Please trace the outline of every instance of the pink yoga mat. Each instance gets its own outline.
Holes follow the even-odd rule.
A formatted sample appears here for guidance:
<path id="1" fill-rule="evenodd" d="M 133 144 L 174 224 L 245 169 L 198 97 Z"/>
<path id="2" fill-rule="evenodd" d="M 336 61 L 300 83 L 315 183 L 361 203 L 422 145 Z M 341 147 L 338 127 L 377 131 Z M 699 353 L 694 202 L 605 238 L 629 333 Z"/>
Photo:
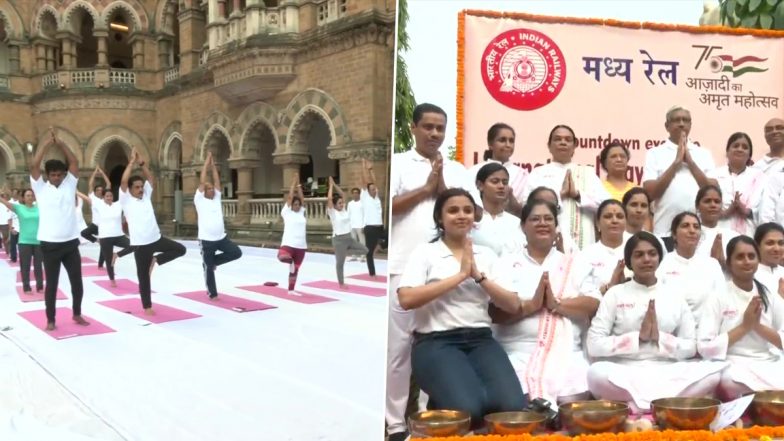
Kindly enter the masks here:
<path id="1" fill-rule="evenodd" d="M 23 318 L 45 333 L 58 340 L 66 339 L 75 337 L 100 334 L 115 332 L 113 329 L 85 315 L 81 316 L 91 324 L 87 326 L 78 325 L 72 321 L 73 311 L 69 308 L 56 308 L 56 314 L 57 326 L 54 331 L 45 331 L 46 321 L 46 315 L 44 310 L 22 312 L 17 313 Z"/>
<path id="2" fill-rule="evenodd" d="M 383 283 L 387 283 L 387 276 L 382 275 L 378 275 L 377 274 L 376 279 L 372 278 L 369 274 L 360 274 L 356 275 L 348 276 L 348 278 L 372 282 Z"/>
<path id="3" fill-rule="evenodd" d="M 274 306 L 263 303 L 219 293 L 217 300 L 210 300 L 206 291 L 197 291 L 195 292 L 180 293 L 175 295 L 199 302 L 208 305 L 241 313 L 245 312 L 266 310 L 277 308 Z"/>
<path id="4" fill-rule="evenodd" d="M 99 304 L 118 311 L 128 313 L 136 317 L 155 324 L 189 319 L 201 317 L 200 315 L 181 310 L 171 307 L 158 304 L 153 304 L 153 308 L 155 315 L 149 316 L 144 314 L 143 308 L 140 299 L 132 299 L 128 298 L 97 302 Z"/>
<path id="5" fill-rule="evenodd" d="M 316 295 L 303 293 L 289 294 L 287 290 L 281 287 L 273 286 L 257 285 L 259 286 L 252 286 L 238 287 L 242 289 L 283 299 L 305 304 L 313 304 L 329 302 L 338 300 L 333 298 L 324 297 Z"/>
<path id="6" fill-rule="evenodd" d="M 31 302 L 35 302 L 44 301 L 44 292 L 37 293 L 35 289 L 35 285 L 30 287 L 34 289 L 28 295 L 23 292 L 22 285 L 17 285 L 16 288 L 17 293 L 21 301 L 26 303 Z M 56 300 L 64 300 L 69 298 L 58 288 L 57 293 Z"/>
<path id="7" fill-rule="evenodd" d="M 9 260 L 5 260 L 5 261 L 7 264 L 9 266 L 13 268 L 18 268 L 19 266 L 19 261 L 13 262 Z"/>
<path id="8" fill-rule="evenodd" d="M 88 265 L 82 265 L 81 269 L 82 271 L 82 277 L 86 277 L 107 276 L 108 278 L 108 274 L 106 270 L 97 268 L 93 263 Z"/>
<path id="9" fill-rule="evenodd" d="M 124 295 L 139 294 L 139 288 L 138 284 L 130 280 L 126 279 L 116 279 L 117 287 L 111 287 L 111 280 L 94 280 L 93 283 L 105 289 L 111 293 L 115 295 Z M 153 293 L 155 291 L 150 291 Z"/>
<path id="10" fill-rule="evenodd" d="M 93 259 L 88 257 L 82 256 L 81 258 L 81 262 L 82 264 L 86 264 L 93 263 L 93 264 L 97 263 L 97 261 Z"/>
<path id="11" fill-rule="evenodd" d="M 385 288 L 376 288 L 358 285 L 346 284 L 346 288 L 342 289 L 336 281 L 320 280 L 322 281 L 308 282 L 303 285 L 316 288 L 356 294 L 357 294 L 375 297 L 385 297 L 387 292 Z"/>

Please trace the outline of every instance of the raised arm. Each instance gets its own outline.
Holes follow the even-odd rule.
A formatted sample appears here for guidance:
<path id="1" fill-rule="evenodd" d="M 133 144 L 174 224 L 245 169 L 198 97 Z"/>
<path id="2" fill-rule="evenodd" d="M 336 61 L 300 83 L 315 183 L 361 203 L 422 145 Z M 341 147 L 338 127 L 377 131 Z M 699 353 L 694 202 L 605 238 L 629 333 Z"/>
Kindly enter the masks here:
<path id="1" fill-rule="evenodd" d="M 122 176 L 120 185 L 121 191 L 126 192 L 128 191 L 128 181 L 130 177 L 133 170 L 135 164 L 138 158 L 138 154 L 135 148 L 133 148 L 130 156 L 129 161 L 124 171 Z"/>
<path id="2" fill-rule="evenodd" d="M 198 188 L 198 192 L 204 192 L 205 185 L 207 182 L 207 172 L 211 162 L 212 162 L 212 153 L 208 150 L 207 156 L 205 160 L 201 171 L 200 178 L 200 184 Z"/>
<path id="3" fill-rule="evenodd" d="M 0 203 L 6 207 L 13 213 L 15 213 L 15 211 L 13 205 L 6 199 L 2 197 L 0 197 Z"/>
<path id="4" fill-rule="evenodd" d="M 299 174 L 295 173 L 294 177 L 293 177 L 289 192 L 286 198 L 286 204 L 290 206 L 294 197 L 302 194 L 301 185 L 299 182 Z"/>
<path id="5" fill-rule="evenodd" d="M 139 162 L 138 163 L 142 170 L 145 179 L 149 184 L 153 189 L 155 185 L 155 181 L 153 176 L 149 169 L 149 165 L 147 161 L 141 158 L 137 150 L 137 157 Z"/>
<path id="6" fill-rule="evenodd" d="M 222 188 L 218 169 L 214 159 L 211 162 L 211 168 L 213 181 L 213 185 L 217 191 L 221 191 L 220 189 Z"/>
<path id="7" fill-rule="evenodd" d="M 363 161 L 363 180 L 366 173 L 369 175 L 369 179 L 364 184 L 364 188 L 367 189 L 368 184 L 372 184 L 376 186 L 377 196 L 379 199 L 383 198 L 384 194 L 381 188 L 376 184 L 377 182 L 372 164 L 364 160 Z"/>
<path id="8" fill-rule="evenodd" d="M 57 138 L 56 134 L 54 129 L 50 127 L 50 131 L 53 143 L 59 148 L 65 157 L 69 167 L 69 172 L 73 175 L 78 178 L 79 176 L 79 163 L 77 158 L 73 152 L 63 143 Z"/>
<path id="9" fill-rule="evenodd" d="M 111 182 L 108 177 L 103 170 L 99 167 L 97 167 L 97 169 L 101 175 L 104 181 L 104 188 L 107 189 L 111 189 Z"/>
<path id="10" fill-rule="evenodd" d="M 92 203 L 92 200 L 86 195 L 78 191 L 77 190 L 76 194 L 78 198 L 82 199 L 85 203 L 90 204 Z"/>
<path id="11" fill-rule="evenodd" d="M 331 210 L 334 209 L 333 196 L 333 189 L 335 185 L 333 178 L 330 176 L 328 179 L 328 183 L 329 183 L 328 187 L 327 200 L 327 208 Z"/>
<path id="12" fill-rule="evenodd" d="M 91 175 L 88 182 L 88 189 L 90 193 L 94 193 L 94 188 L 95 178 L 100 168 L 96 167 L 94 171 Z"/>
<path id="13" fill-rule="evenodd" d="M 43 147 L 37 150 L 32 160 L 30 167 L 30 174 L 33 180 L 38 180 L 40 176 L 40 170 L 43 159 L 50 146 L 54 142 L 50 135 L 49 141 L 43 145 Z"/>

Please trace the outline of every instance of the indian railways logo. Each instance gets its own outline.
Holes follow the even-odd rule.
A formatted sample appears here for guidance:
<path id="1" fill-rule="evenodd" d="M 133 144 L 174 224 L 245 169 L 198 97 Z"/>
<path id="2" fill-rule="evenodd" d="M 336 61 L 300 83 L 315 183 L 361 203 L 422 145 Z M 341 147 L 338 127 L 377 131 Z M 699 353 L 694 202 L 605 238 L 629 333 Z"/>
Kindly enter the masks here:
<path id="1" fill-rule="evenodd" d="M 566 67 L 563 54 L 558 46 L 547 36 L 540 32 L 529 29 L 515 29 L 500 34 L 487 46 L 482 57 L 482 77 L 487 90 L 496 101 L 508 107 L 518 110 L 534 110 L 545 106 L 554 100 L 562 90 L 566 75 Z"/>

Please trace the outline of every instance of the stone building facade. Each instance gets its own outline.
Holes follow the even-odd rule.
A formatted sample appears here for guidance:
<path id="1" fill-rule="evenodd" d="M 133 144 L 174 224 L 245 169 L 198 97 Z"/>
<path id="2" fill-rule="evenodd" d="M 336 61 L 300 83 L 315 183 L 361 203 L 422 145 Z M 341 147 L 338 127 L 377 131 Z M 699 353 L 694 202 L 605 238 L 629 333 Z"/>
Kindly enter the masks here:
<path id="1" fill-rule="evenodd" d="M 391 129 L 395 0 L 0 0 L 0 186 L 29 187 L 27 166 L 33 151 L 46 141 L 48 126 L 56 127 L 61 138 L 81 161 L 83 191 L 93 168 L 101 165 L 116 188 L 132 145 L 137 147 L 150 162 L 158 180 L 155 198 L 159 221 L 165 229 L 173 228 L 177 216 L 181 234 L 195 234 L 195 213 L 192 200 L 206 152 L 211 150 L 219 165 L 224 189 L 224 212 L 231 235 L 252 243 L 274 244 L 280 236 L 282 196 L 297 172 L 303 182 L 313 177 L 322 187 L 306 200 L 310 235 L 325 239 L 331 231 L 325 210 L 324 185 L 328 176 L 335 176 L 345 190 L 361 184 L 361 158 L 372 160 L 380 188 L 386 188 Z"/>

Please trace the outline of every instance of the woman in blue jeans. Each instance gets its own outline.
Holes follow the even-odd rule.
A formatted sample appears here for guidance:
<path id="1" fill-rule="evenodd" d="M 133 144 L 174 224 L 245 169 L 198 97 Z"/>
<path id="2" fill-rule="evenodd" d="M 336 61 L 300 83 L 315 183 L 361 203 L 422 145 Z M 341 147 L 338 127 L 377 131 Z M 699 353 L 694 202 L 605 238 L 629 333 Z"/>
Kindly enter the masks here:
<path id="1" fill-rule="evenodd" d="M 488 311 L 489 302 L 510 313 L 518 312 L 521 304 L 516 294 L 503 288 L 494 270 L 496 255 L 490 248 L 472 245 L 468 235 L 473 227 L 475 203 L 467 191 L 455 188 L 442 192 L 434 204 L 434 220 L 439 235 L 433 242 L 420 245 L 412 255 L 402 276 L 398 291 L 400 304 L 405 310 L 415 309 L 415 330 L 412 354 L 412 368 L 416 383 L 429 395 L 431 408 L 467 411 L 471 414 L 473 429 L 482 426 L 484 416 L 492 412 L 521 410 L 527 405 L 521 386 L 507 355 L 492 336 Z"/>

